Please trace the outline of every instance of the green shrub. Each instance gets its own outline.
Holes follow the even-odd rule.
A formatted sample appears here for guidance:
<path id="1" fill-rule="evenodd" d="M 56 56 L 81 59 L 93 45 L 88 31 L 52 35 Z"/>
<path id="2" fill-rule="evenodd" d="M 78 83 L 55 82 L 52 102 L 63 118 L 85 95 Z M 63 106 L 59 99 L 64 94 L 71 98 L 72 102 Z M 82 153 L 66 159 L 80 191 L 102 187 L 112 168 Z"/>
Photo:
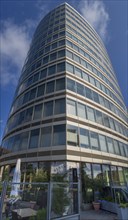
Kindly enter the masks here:
<path id="1" fill-rule="evenodd" d="M 128 203 L 120 203 L 119 206 L 121 208 L 127 208 L 128 207 Z"/>
<path id="2" fill-rule="evenodd" d="M 47 215 L 46 210 L 45 208 L 38 210 L 37 213 L 36 219 L 39 220 L 46 220 Z"/>

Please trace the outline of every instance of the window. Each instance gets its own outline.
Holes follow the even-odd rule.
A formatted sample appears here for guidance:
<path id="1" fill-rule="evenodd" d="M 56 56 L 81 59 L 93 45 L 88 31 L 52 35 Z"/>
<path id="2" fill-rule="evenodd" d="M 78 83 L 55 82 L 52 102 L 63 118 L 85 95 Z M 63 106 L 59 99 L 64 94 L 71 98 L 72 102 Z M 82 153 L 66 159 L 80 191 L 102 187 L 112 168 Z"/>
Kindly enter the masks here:
<path id="1" fill-rule="evenodd" d="M 40 78 L 41 79 L 45 78 L 47 75 L 47 69 L 48 68 L 44 69 L 41 71 Z"/>
<path id="2" fill-rule="evenodd" d="M 114 130 L 115 130 L 115 126 L 114 121 L 112 118 L 109 118 L 110 128 Z"/>
<path id="3" fill-rule="evenodd" d="M 47 56 L 43 58 L 43 64 L 44 64 L 48 63 L 49 57 L 50 56 Z"/>
<path id="4" fill-rule="evenodd" d="M 57 114 L 61 114 L 65 113 L 65 99 L 63 98 L 64 99 L 59 99 L 55 100 L 55 105 L 54 114 L 56 115 Z"/>
<path id="5" fill-rule="evenodd" d="M 53 101 L 48 102 L 44 103 L 44 111 L 43 116 L 45 117 L 54 115 L 53 114 Z"/>
<path id="6" fill-rule="evenodd" d="M 101 90 L 105 93 L 106 93 L 106 89 L 104 85 L 102 83 L 101 86 Z"/>
<path id="7" fill-rule="evenodd" d="M 121 185 L 124 185 L 125 183 L 123 171 L 123 168 L 121 167 L 117 167 L 118 169 L 119 180 Z"/>
<path id="8" fill-rule="evenodd" d="M 63 31 L 59 33 L 59 35 L 60 37 L 65 35 L 65 31 Z M 59 22 L 58 21 L 58 23 L 59 23 Z"/>
<path id="9" fill-rule="evenodd" d="M 60 78 L 62 79 L 57 79 L 56 82 L 56 91 L 63 90 L 65 89 L 65 78 Z"/>
<path id="10" fill-rule="evenodd" d="M 19 119 L 18 124 L 21 124 L 25 122 L 25 110 L 20 113 L 19 114 Z"/>
<path id="11" fill-rule="evenodd" d="M 128 157 L 128 145 L 126 144 L 124 144 L 124 146 L 125 156 Z"/>
<path id="12" fill-rule="evenodd" d="M 83 96 L 85 96 L 85 92 L 84 87 L 82 84 L 78 83 L 76 83 L 77 85 L 77 93 Z"/>
<path id="13" fill-rule="evenodd" d="M 84 56 L 84 54 L 85 54 L 83 50 L 79 48 L 79 53 Z"/>
<path id="14" fill-rule="evenodd" d="M 58 38 L 58 34 L 54 34 L 56 35 L 53 35 L 53 40 L 57 39 Z"/>
<path id="15" fill-rule="evenodd" d="M 41 119 L 42 111 L 42 106 L 44 105 L 40 104 L 38 105 L 36 105 L 34 111 L 34 115 L 33 119 L 35 120 L 36 119 Z"/>
<path id="16" fill-rule="evenodd" d="M 65 45 L 65 40 L 61 40 L 60 42 L 59 40 L 59 46 L 61 46 Z"/>
<path id="17" fill-rule="evenodd" d="M 72 43 L 70 41 L 66 40 L 66 42 L 67 46 L 68 46 L 72 47 Z"/>
<path id="18" fill-rule="evenodd" d="M 91 146 L 93 150 L 100 150 L 100 148 L 98 138 L 98 134 L 94 132 L 90 132 L 90 138 Z"/>
<path id="19" fill-rule="evenodd" d="M 101 112 L 97 110 L 95 110 L 96 120 L 96 122 L 102 125 L 103 125 L 103 123 L 102 112 Z"/>
<path id="20" fill-rule="evenodd" d="M 8 144 L 8 149 L 11 150 L 13 149 L 13 147 L 15 136 L 12 137 L 7 140 L 4 141 L 6 141 L 10 144 Z M 5 146 L 6 148 L 7 144 L 7 142 Z M 9 141 L 8 142 L 8 140 L 9 140 Z"/>
<path id="21" fill-rule="evenodd" d="M 78 116 L 83 118 L 86 119 L 86 112 L 85 105 L 84 105 L 80 103 L 78 103 L 77 107 L 78 105 Z"/>
<path id="22" fill-rule="evenodd" d="M 77 115 L 76 110 L 76 102 L 72 100 L 68 99 L 67 100 L 67 113 L 71 115 Z"/>
<path id="23" fill-rule="evenodd" d="M 74 50 L 79 51 L 79 47 L 74 44 L 73 45 L 73 49 L 76 49 Z"/>
<path id="24" fill-rule="evenodd" d="M 100 104 L 103 106 L 105 106 L 104 98 L 103 97 L 99 95 Z"/>
<path id="25" fill-rule="evenodd" d="M 32 118 L 33 111 L 33 107 L 29 108 L 26 110 L 25 118 L 25 122 L 27 122 L 31 120 Z"/>
<path id="26" fill-rule="evenodd" d="M 41 138 L 40 147 L 47 147 L 51 146 L 51 142 L 52 132 L 52 126 L 47 126 L 49 127 L 43 127 L 41 130 Z"/>
<path id="27" fill-rule="evenodd" d="M 85 62 L 82 58 L 81 60 L 81 65 L 83 65 L 86 69 L 87 65 L 86 60 Z"/>
<path id="28" fill-rule="evenodd" d="M 29 132 L 23 132 L 22 134 L 21 132 L 20 139 L 20 149 L 18 150 L 26 150 L 28 146 L 28 142 Z"/>
<path id="29" fill-rule="evenodd" d="M 92 67 L 88 62 L 87 64 L 87 68 L 91 71 L 92 71 Z"/>
<path id="30" fill-rule="evenodd" d="M 47 85 L 46 90 L 46 94 L 54 92 L 54 81 L 50 81 L 52 82 L 48 82 Z"/>
<path id="31" fill-rule="evenodd" d="M 90 82 L 91 84 L 95 86 L 95 79 L 93 77 L 89 76 Z"/>
<path id="32" fill-rule="evenodd" d="M 115 166 L 111 166 L 111 174 L 112 182 L 117 184 L 119 182 L 119 178 L 117 170 L 117 167 Z"/>
<path id="33" fill-rule="evenodd" d="M 39 68 L 41 65 L 41 60 L 37 62 L 36 67 L 37 68 Z"/>
<path id="34" fill-rule="evenodd" d="M 27 101 L 28 103 L 30 92 L 26 92 L 28 93 L 25 93 L 23 100 L 23 104 L 25 104 Z"/>
<path id="35" fill-rule="evenodd" d="M 110 109 L 110 105 L 108 100 L 106 99 L 104 99 L 105 103 L 105 107 L 109 109 Z"/>
<path id="36" fill-rule="evenodd" d="M 109 127 L 110 127 L 109 121 L 109 117 L 107 115 L 103 114 L 104 126 Z"/>
<path id="37" fill-rule="evenodd" d="M 87 116 L 88 120 L 95 121 L 94 109 L 92 109 L 92 108 L 87 106 Z"/>
<path id="38" fill-rule="evenodd" d="M 99 83 L 100 82 L 96 80 L 96 87 L 101 90 L 101 84 Z"/>
<path id="39" fill-rule="evenodd" d="M 60 28 L 58 26 L 54 28 L 54 32 L 55 32 Z"/>
<path id="40" fill-rule="evenodd" d="M 56 52 L 51 54 L 50 55 L 50 61 L 52 61 L 56 59 L 57 57 L 57 53 Z"/>
<path id="41" fill-rule="evenodd" d="M 35 70 L 35 64 L 31 66 L 31 72 Z"/>
<path id="42" fill-rule="evenodd" d="M 73 53 L 67 50 L 66 51 L 66 56 L 70 58 L 71 59 L 73 59 Z"/>
<path id="43" fill-rule="evenodd" d="M 99 103 L 99 97 L 98 93 L 97 93 L 93 91 L 93 100 L 97 103 Z"/>
<path id="44" fill-rule="evenodd" d="M 101 176 L 102 172 L 101 169 L 101 165 L 99 164 L 92 164 L 93 178 L 94 179 L 101 179 L 102 181 L 102 174 Z"/>
<path id="45" fill-rule="evenodd" d="M 32 130 L 31 133 L 30 137 L 29 148 L 37 148 L 38 146 L 39 133 L 39 129 L 35 129 L 37 130 Z"/>
<path id="46" fill-rule="evenodd" d="M 74 61 L 78 62 L 79 64 L 80 62 L 80 57 L 74 54 Z"/>
<path id="47" fill-rule="evenodd" d="M 81 147 L 90 148 L 89 139 L 89 131 L 85 129 L 81 128 L 80 129 L 80 145 Z"/>
<path id="48" fill-rule="evenodd" d="M 65 50 L 60 50 L 62 51 L 58 51 L 58 58 L 64 57 L 65 55 Z"/>
<path id="49" fill-rule="evenodd" d="M 74 126 L 70 125 L 68 125 L 67 128 L 67 143 L 68 145 L 77 146 L 79 145 L 78 140 L 78 128 Z"/>
<path id="50" fill-rule="evenodd" d="M 76 92 L 76 90 L 75 81 L 71 80 L 72 79 L 67 78 L 67 89 L 72 90 L 70 91 Z"/>
<path id="51" fill-rule="evenodd" d="M 83 75 L 83 79 L 86 81 L 89 81 L 89 78 L 87 73 L 83 72 L 82 71 Z"/>
<path id="52" fill-rule="evenodd" d="M 91 89 L 87 88 L 88 87 L 85 87 L 86 97 L 92 100 L 92 93 Z"/>
<path id="53" fill-rule="evenodd" d="M 47 39 L 47 43 L 51 42 L 51 37 L 50 37 L 48 38 Z"/>
<path id="54" fill-rule="evenodd" d="M 121 155 L 120 154 L 119 144 L 118 141 L 114 140 L 113 140 L 115 152 L 117 155 Z"/>
<path id="55" fill-rule="evenodd" d="M 125 158 L 125 153 L 124 144 L 120 142 L 119 141 L 120 153 L 121 151 L 121 156 L 124 156 Z"/>
<path id="56" fill-rule="evenodd" d="M 33 78 L 33 83 L 37 81 L 38 81 L 39 77 L 39 73 L 36 73 Z"/>
<path id="57" fill-rule="evenodd" d="M 116 131 L 120 133 L 120 131 L 119 127 L 120 127 L 118 122 L 116 121 L 115 120 L 115 125 Z"/>
<path id="58" fill-rule="evenodd" d="M 20 134 L 19 134 L 15 136 L 14 139 L 13 145 L 12 148 L 13 152 L 15 152 L 19 150 L 20 146 L 20 142 L 21 138 L 20 140 Z"/>
<path id="59" fill-rule="evenodd" d="M 103 175 L 103 179 L 105 183 L 105 185 L 110 185 L 111 178 L 110 175 L 110 166 L 108 165 L 102 165 Z"/>
<path id="60" fill-rule="evenodd" d="M 27 87 L 31 85 L 33 81 L 33 76 L 31 77 L 27 80 Z"/>
<path id="61" fill-rule="evenodd" d="M 63 124 L 59 125 L 57 125 L 53 126 L 53 146 L 64 145 L 66 144 L 66 126 Z"/>
<path id="62" fill-rule="evenodd" d="M 43 85 L 39 86 L 38 89 L 37 93 L 37 97 L 42 96 L 44 95 L 45 85 L 44 83 Z"/>
<path id="63" fill-rule="evenodd" d="M 51 48 L 53 49 L 57 48 L 57 42 L 56 42 L 52 44 Z"/>
<path id="64" fill-rule="evenodd" d="M 50 50 L 50 46 L 46 46 L 48 47 L 45 47 L 45 53 L 49 52 Z"/>
<path id="65" fill-rule="evenodd" d="M 65 71 L 65 62 L 57 64 L 57 72 L 60 72 Z"/>
<path id="66" fill-rule="evenodd" d="M 56 65 L 52 65 L 54 66 L 50 66 L 48 69 L 48 75 L 51 75 L 56 73 Z"/>
<path id="67" fill-rule="evenodd" d="M 77 76 L 82 78 L 82 73 L 81 69 L 80 69 L 76 67 L 75 68 L 75 75 L 77 75 Z"/>
<path id="68" fill-rule="evenodd" d="M 102 135 L 99 135 L 99 137 L 100 147 L 101 151 L 108 152 L 107 148 L 106 137 Z"/>
<path id="69" fill-rule="evenodd" d="M 107 139 L 108 149 L 109 153 L 114 153 L 112 154 L 116 153 L 114 151 L 113 141 L 112 138 L 107 137 Z"/>
<path id="70" fill-rule="evenodd" d="M 35 98 L 36 94 L 36 92 L 37 88 L 35 88 L 30 91 L 29 101 Z"/>
<path id="71" fill-rule="evenodd" d="M 66 70 L 71 73 L 74 73 L 74 66 L 72 64 L 66 63 Z"/>

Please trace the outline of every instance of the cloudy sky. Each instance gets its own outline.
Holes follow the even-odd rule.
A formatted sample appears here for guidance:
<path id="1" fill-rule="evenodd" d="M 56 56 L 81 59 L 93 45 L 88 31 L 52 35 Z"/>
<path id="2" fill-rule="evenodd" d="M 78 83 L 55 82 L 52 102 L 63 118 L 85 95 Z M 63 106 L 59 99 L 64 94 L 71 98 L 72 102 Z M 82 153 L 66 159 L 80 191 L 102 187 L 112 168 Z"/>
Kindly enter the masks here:
<path id="1" fill-rule="evenodd" d="M 2 0 L 0 10 L 1 8 L 1 22 L 0 37 L 1 51 L 0 62 L 0 99 L 0 139 L 1 139 L 6 122 L 9 112 L 20 73 L 32 38 L 32 36 L 39 21 L 43 18 L 45 14 L 58 5 L 64 2 L 63 0 L 12 0 L 8 1 L 6 0 Z M 115 71 L 124 99 L 126 105 L 128 106 L 127 87 L 128 82 L 127 75 L 127 58 L 128 56 L 127 51 L 128 41 L 127 43 L 128 31 L 127 23 L 128 5 L 127 0 L 102 0 L 98 1 L 88 0 L 66 0 L 71 5 L 83 15 L 96 30 L 101 37 L 107 49 Z"/>

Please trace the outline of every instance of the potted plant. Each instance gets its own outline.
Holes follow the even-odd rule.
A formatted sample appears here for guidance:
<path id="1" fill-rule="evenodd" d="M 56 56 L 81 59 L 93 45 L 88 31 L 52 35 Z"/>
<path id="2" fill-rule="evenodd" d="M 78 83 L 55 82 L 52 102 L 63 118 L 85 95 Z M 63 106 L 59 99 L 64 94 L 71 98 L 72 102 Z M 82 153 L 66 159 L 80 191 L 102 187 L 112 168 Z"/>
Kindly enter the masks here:
<path id="1" fill-rule="evenodd" d="M 92 203 L 95 210 L 97 211 L 100 209 L 101 201 L 100 203 L 100 198 L 102 193 L 103 185 L 103 181 L 100 179 L 93 179 L 92 182 L 92 187 L 94 194 L 94 201 Z"/>
<path id="2" fill-rule="evenodd" d="M 126 220 L 128 217 L 128 203 L 120 203 L 120 205 L 119 205 L 117 210 L 118 220 Z"/>

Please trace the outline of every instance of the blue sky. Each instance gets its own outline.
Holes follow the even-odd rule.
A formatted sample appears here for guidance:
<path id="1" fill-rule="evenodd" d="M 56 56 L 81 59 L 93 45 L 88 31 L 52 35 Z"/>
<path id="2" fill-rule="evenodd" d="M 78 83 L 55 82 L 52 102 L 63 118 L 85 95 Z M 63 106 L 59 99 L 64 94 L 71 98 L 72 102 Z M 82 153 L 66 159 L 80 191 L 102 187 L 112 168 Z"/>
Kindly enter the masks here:
<path id="1" fill-rule="evenodd" d="M 63 0 L 9 0 L 11 1 L 2 0 L 0 5 L 1 13 L 0 45 L 1 43 L 0 70 L 1 73 L 0 78 L 0 139 L 1 139 L 6 122 L 9 112 L 20 73 L 22 67 L 32 38 L 33 33 L 39 21 L 43 18 L 45 14 L 58 5 L 64 2 Z M 100 35 L 104 42 L 113 65 L 124 99 L 126 105 L 128 106 L 127 87 L 128 83 L 127 72 L 128 68 L 127 64 L 128 54 L 127 55 L 128 44 L 127 40 L 128 36 L 127 16 L 128 12 L 128 5 L 127 0 L 102 0 L 98 1 L 84 0 L 67 0 L 67 2 L 82 14 L 92 25 Z"/>

